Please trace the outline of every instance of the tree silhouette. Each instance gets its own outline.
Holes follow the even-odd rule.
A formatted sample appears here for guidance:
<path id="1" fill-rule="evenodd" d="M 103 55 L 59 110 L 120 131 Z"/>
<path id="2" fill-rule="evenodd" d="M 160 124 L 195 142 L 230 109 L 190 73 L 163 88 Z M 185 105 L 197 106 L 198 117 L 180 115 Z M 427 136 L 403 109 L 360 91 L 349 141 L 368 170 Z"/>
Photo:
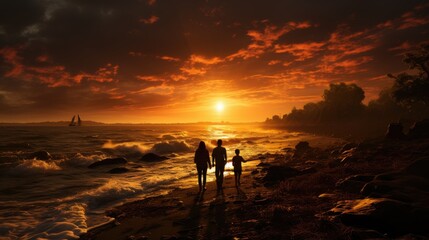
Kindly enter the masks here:
<path id="1" fill-rule="evenodd" d="M 429 103 L 429 45 L 422 45 L 420 51 L 413 53 L 409 53 L 405 55 L 404 62 L 409 65 L 409 69 L 418 71 L 414 75 L 407 73 L 402 73 L 396 76 L 389 74 L 387 75 L 395 80 L 392 90 L 392 94 L 395 100 L 399 102 L 404 103 L 408 105 L 416 103 L 422 103 L 427 106 Z"/>

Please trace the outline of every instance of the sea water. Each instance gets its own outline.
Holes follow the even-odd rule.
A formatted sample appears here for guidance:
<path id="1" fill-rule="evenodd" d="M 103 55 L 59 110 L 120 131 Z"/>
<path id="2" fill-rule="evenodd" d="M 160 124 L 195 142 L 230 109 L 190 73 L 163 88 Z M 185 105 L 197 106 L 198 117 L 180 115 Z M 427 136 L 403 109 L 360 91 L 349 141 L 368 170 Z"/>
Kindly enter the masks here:
<path id="1" fill-rule="evenodd" d="M 43 238 L 50 239 L 74 239 L 91 227 L 110 220 L 104 215 L 105 210 L 117 204 L 167 193 L 175 189 L 197 186 L 196 170 L 193 161 L 193 155 L 200 141 L 205 141 L 210 151 L 215 145 L 217 139 L 222 139 L 230 161 L 236 148 L 241 149 L 241 154 L 245 159 L 263 153 L 281 153 L 285 147 L 293 147 L 298 140 L 311 137 L 300 133 L 291 133 L 283 131 L 265 129 L 258 125 L 248 124 L 224 125 L 192 124 L 180 124 L 176 125 L 116 125 L 72 127 L 64 126 L 0 126 L 0 239 L 14 239 L 18 238 L 31 239 Z M 107 172 L 116 166 L 104 166 L 93 169 L 87 168 L 91 163 L 111 157 L 122 157 L 127 158 L 129 173 L 112 174 Z M 170 158 L 160 162 L 143 162 L 139 160 L 148 151 Z M 30 157 L 32 153 L 44 150 L 52 155 L 51 160 L 40 160 Z M 248 169 L 260 162 L 252 161 L 243 165 L 244 169 Z M 214 181 L 213 169 L 208 172 L 208 181 Z M 226 175 L 230 174 L 231 166 L 229 161 L 226 170 Z"/>

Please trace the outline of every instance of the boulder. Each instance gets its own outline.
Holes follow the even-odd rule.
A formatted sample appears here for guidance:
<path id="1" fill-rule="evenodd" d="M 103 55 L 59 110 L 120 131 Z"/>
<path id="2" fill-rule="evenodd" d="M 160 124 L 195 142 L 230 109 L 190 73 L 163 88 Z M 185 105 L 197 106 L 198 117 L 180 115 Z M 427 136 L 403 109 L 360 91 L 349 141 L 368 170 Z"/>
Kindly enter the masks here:
<path id="1" fill-rule="evenodd" d="M 301 174 L 301 172 L 297 169 L 291 167 L 285 166 L 271 166 L 267 168 L 267 173 L 263 179 L 266 183 L 274 183 L 288 178 L 297 176 Z"/>
<path id="2" fill-rule="evenodd" d="M 296 144 L 295 148 L 296 152 L 304 152 L 310 150 L 308 149 L 312 149 L 311 148 L 308 142 L 306 141 L 301 141 L 297 144 Z"/>
<path id="3" fill-rule="evenodd" d="M 109 158 L 95 162 L 89 165 L 88 168 L 95 168 L 101 166 L 109 165 L 120 164 L 126 164 L 128 162 L 125 158 L 121 157 L 117 158 Z"/>
<path id="4" fill-rule="evenodd" d="M 149 162 L 157 162 L 161 161 L 169 159 L 167 158 L 169 157 L 161 156 L 160 156 L 156 154 L 152 153 L 148 153 L 144 155 L 143 155 L 140 160 L 142 161 Z"/>
<path id="5" fill-rule="evenodd" d="M 388 125 L 388 129 L 386 134 L 385 137 L 391 139 L 399 139 L 404 137 L 403 128 L 402 124 L 400 123 L 391 123 Z"/>
<path id="6" fill-rule="evenodd" d="M 375 176 L 371 175 L 354 175 L 343 179 L 340 179 L 336 184 L 336 188 L 341 190 L 345 192 L 358 194 L 362 191 L 361 190 L 365 185 L 367 183 L 373 180 Z"/>
<path id="7" fill-rule="evenodd" d="M 402 171 L 403 173 L 418 176 L 429 179 L 429 158 L 424 158 L 417 160 L 411 164 Z"/>
<path id="8" fill-rule="evenodd" d="M 429 208 L 424 206 L 419 207 L 414 205 L 395 200 L 383 198 L 364 198 L 366 199 L 346 200 L 337 202 L 337 206 L 329 211 L 327 214 L 332 215 L 346 225 L 377 230 L 377 231 L 384 232 L 396 236 L 408 233 L 427 233 L 427 223 L 429 220 Z"/>
<path id="9" fill-rule="evenodd" d="M 377 231 L 373 230 L 354 229 L 350 232 L 351 239 L 356 240 L 365 240 L 370 239 L 374 240 L 381 239 L 389 239 L 381 233 Z"/>
<path id="10" fill-rule="evenodd" d="M 379 197 L 390 198 L 415 204 L 423 204 L 429 202 L 429 196 L 428 192 L 429 186 L 429 158 L 424 158 L 414 162 L 407 167 L 400 171 L 380 174 L 376 176 L 373 180 L 369 182 L 362 188 L 361 192 L 364 196 Z"/>
<path id="11" fill-rule="evenodd" d="M 49 152 L 45 151 L 39 151 L 35 152 L 29 155 L 29 158 L 31 158 L 39 160 L 50 160 L 52 157 Z"/>
<path id="12" fill-rule="evenodd" d="M 340 150 L 340 153 L 344 153 L 343 152 L 351 149 L 356 147 L 356 144 L 352 143 L 347 143 L 343 145 Z"/>
<path id="13" fill-rule="evenodd" d="M 424 119 L 424 120 L 414 123 L 414 124 L 410 129 L 408 135 L 409 137 L 414 138 L 428 138 L 429 136 L 429 119 Z"/>
<path id="14" fill-rule="evenodd" d="M 108 173 L 114 174 L 118 174 L 127 172 L 130 170 L 124 167 L 117 167 L 119 168 L 114 168 L 108 171 Z"/>

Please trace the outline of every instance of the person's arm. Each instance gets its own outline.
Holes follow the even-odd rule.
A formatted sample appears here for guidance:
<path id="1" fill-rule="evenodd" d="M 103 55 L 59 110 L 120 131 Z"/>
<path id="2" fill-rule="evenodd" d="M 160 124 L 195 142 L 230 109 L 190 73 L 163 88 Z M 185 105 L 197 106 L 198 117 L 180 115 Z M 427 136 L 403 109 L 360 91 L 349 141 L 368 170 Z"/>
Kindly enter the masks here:
<path id="1" fill-rule="evenodd" d="M 242 159 L 242 162 L 246 162 L 248 161 L 244 160 L 243 156 L 241 159 Z"/>
<path id="2" fill-rule="evenodd" d="M 213 148 L 212 155 L 212 166 L 215 166 L 215 162 L 214 153 L 215 150 Z"/>
<path id="3" fill-rule="evenodd" d="M 225 162 L 225 166 L 227 162 L 227 155 L 225 147 L 224 150 Z"/>
<path id="4" fill-rule="evenodd" d="M 208 150 L 206 156 L 209 168 L 211 168 L 210 157 Z"/>

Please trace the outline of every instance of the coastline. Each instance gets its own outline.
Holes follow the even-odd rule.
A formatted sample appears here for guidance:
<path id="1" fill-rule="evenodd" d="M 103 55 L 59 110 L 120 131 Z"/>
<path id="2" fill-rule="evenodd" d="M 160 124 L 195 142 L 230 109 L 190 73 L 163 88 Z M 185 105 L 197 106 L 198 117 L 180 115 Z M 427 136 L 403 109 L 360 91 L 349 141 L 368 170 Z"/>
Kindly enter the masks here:
<path id="1" fill-rule="evenodd" d="M 207 190 L 202 196 L 197 194 L 197 182 L 190 188 L 175 190 L 168 194 L 123 204 L 107 211 L 106 214 L 116 220 L 90 230 L 79 237 L 83 239 L 254 239 L 389 239 L 394 238 L 415 239 L 425 239 L 429 237 L 429 232 L 425 225 L 429 220 L 429 209 L 425 204 L 429 199 L 429 193 L 425 187 L 429 185 L 428 175 L 429 171 L 429 140 L 397 139 L 378 139 L 367 141 L 315 148 L 304 144 L 285 150 L 285 154 L 260 154 L 255 157 L 261 162 L 254 168 L 246 168 L 242 176 L 241 187 L 235 188 L 233 175 L 225 177 L 223 194 L 217 194 L 214 182 L 207 182 Z"/>
<path id="2" fill-rule="evenodd" d="M 198 185 L 183 189 L 177 189 L 167 194 L 143 199 L 123 204 L 106 211 L 107 215 L 113 218 L 112 221 L 90 228 L 87 233 L 80 236 L 80 239 L 136 239 L 146 237 L 149 239 L 159 239 L 163 238 L 168 239 L 171 237 L 213 238 L 230 234 L 227 230 L 232 222 L 228 220 L 232 216 L 227 216 L 241 208 L 249 199 L 260 198 L 265 195 L 270 191 L 262 185 L 255 184 L 249 170 L 241 176 L 241 186 L 238 188 L 235 187 L 233 175 L 226 176 L 224 180 L 224 187 L 223 192 L 217 193 L 215 181 L 207 182 L 207 190 L 198 194 Z"/>

